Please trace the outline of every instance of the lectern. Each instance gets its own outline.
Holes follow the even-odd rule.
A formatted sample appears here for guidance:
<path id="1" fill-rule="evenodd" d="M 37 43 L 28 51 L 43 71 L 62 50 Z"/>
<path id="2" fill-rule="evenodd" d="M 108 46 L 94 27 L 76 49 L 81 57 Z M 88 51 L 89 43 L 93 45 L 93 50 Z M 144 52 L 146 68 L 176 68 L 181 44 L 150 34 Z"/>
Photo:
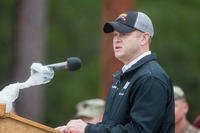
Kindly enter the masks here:
<path id="1" fill-rule="evenodd" d="M 50 127 L 44 125 L 27 119 L 19 116 L 17 115 L 12 114 L 8 113 L 5 112 L 6 105 L 4 104 L 0 104 L 0 133 L 63 133 L 58 131 Z"/>

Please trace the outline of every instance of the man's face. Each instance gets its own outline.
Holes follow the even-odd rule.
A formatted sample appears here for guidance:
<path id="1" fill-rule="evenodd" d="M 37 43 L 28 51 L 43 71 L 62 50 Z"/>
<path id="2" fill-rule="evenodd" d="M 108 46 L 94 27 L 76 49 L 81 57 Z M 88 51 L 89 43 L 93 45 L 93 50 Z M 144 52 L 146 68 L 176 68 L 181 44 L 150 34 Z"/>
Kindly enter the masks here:
<path id="1" fill-rule="evenodd" d="M 141 51 L 141 47 L 140 47 L 142 39 L 142 32 L 135 30 L 137 31 L 135 31 L 128 33 L 120 33 L 116 31 L 114 31 L 113 42 L 113 46 L 115 57 L 117 58 L 125 64 L 127 64 L 134 59 L 139 55 Z"/>
<path id="2" fill-rule="evenodd" d="M 183 99 L 179 99 L 175 100 L 175 123 L 176 123 L 182 120 L 183 118 L 184 120 L 188 111 L 188 106 L 187 102 Z"/>

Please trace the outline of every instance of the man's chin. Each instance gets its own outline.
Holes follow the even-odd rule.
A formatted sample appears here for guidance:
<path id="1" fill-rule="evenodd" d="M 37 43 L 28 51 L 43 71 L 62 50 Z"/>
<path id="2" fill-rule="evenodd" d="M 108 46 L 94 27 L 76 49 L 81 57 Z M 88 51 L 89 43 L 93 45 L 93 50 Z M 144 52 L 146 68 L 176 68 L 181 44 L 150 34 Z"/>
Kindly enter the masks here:
<path id="1" fill-rule="evenodd" d="M 120 54 L 115 54 L 115 56 L 119 61 L 123 62 L 124 60 L 124 56 Z"/>

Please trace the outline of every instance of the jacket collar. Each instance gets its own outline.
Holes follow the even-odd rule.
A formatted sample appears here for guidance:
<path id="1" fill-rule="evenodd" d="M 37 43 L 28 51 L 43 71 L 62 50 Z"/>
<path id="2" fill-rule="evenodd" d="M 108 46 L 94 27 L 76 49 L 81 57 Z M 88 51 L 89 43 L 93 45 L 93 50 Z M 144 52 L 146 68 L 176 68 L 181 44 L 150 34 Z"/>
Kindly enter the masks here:
<path id="1" fill-rule="evenodd" d="M 139 60 L 136 64 L 132 65 L 128 70 L 123 73 L 122 70 L 120 70 L 114 73 L 113 76 L 114 78 L 119 79 L 120 79 L 121 76 L 126 74 L 129 73 L 129 72 L 134 70 L 140 67 L 144 64 L 150 61 L 155 60 L 157 59 L 155 54 L 151 54 L 149 55 L 148 55 Z"/>

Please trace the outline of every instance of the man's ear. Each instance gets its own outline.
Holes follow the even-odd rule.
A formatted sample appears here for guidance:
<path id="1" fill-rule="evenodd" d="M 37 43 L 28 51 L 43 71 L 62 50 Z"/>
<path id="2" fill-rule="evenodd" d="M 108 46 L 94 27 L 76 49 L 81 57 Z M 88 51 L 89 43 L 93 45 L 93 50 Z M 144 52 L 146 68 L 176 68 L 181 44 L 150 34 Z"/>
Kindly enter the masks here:
<path id="1" fill-rule="evenodd" d="M 142 34 L 142 36 L 141 45 L 145 45 L 149 43 L 150 37 L 149 33 L 146 33 L 146 32 Z"/>
<path id="2" fill-rule="evenodd" d="M 183 107 L 185 114 L 187 114 L 189 110 L 189 106 L 187 102 L 184 102 L 184 106 L 183 104 L 184 108 Z"/>

